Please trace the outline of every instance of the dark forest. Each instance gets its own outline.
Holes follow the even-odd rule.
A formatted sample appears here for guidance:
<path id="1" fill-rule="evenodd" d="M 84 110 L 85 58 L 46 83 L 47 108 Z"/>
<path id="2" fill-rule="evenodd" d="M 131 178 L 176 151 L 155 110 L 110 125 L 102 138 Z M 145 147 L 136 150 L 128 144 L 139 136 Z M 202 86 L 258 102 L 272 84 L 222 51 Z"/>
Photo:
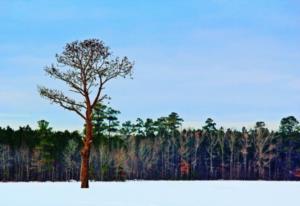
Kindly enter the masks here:
<path id="1" fill-rule="evenodd" d="M 213 119 L 208 118 L 202 128 L 196 129 L 183 129 L 181 125 L 183 121 L 176 112 L 165 117 L 161 117 L 155 120 L 149 119 L 143 120 L 139 118 L 134 122 L 127 121 L 121 124 L 117 118 L 120 112 L 104 105 L 97 105 L 93 112 L 93 142 L 90 161 L 90 179 L 97 181 L 119 181 L 136 179 L 151 180 L 214 180 L 218 179 L 233 180 L 298 180 L 300 173 L 300 126 L 298 120 L 292 116 L 282 118 L 279 128 L 275 131 L 268 129 L 263 121 L 258 122 L 249 130 L 244 127 L 239 130 L 227 129 L 217 126 Z M 0 181 L 62 181 L 79 180 L 80 152 L 84 130 L 80 131 L 56 131 L 51 128 L 49 122 L 42 120 L 37 123 L 37 129 L 32 129 L 29 125 L 15 130 L 8 126 L 0 129 Z"/>

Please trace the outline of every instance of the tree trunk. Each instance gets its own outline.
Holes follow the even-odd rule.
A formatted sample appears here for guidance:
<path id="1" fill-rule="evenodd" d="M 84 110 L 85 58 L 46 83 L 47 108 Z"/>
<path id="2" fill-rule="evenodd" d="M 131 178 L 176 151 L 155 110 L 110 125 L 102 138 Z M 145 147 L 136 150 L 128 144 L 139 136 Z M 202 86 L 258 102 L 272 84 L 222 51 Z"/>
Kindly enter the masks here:
<path id="1" fill-rule="evenodd" d="M 88 117 L 86 121 L 86 135 L 83 141 L 83 147 L 81 150 L 81 169 L 80 174 L 81 188 L 89 188 L 89 163 L 90 149 L 92 141 L 92 124 L 91 115 L 88 114 L 88 111 L 87 113 L 87 117 Z"/>
<path id="2" fill-rule="evenodd" d="M 234 179 L 233 178 L 233 153 L 231 150 L 230 161 L 230 180 Z"/>
<path id="3" fill-rule="evenodd" d="M 211 145 L 210 148 L 210 179 L 212 179 L 213 175 L 213 155 L 212 152 L 213 154 L 213 149 Z"/>
<path id="4" fill-rule="evenodd" d="M 223 179 L 225 179 L 225 173 L 224 166 L 225 168 L 224 157 L 224 152 L 222 149 L 222 153 L 221 166 L 221 174 L 222 172 L 221 177 Z"/>
<path id="5" fill-rule="evenodd" d="M 88 173 L 89 169 L 89 155 L 83 154 L 81 156 L 81 170 L 80 174 L 81 188 L 89 188 L 89 177 Z"/>

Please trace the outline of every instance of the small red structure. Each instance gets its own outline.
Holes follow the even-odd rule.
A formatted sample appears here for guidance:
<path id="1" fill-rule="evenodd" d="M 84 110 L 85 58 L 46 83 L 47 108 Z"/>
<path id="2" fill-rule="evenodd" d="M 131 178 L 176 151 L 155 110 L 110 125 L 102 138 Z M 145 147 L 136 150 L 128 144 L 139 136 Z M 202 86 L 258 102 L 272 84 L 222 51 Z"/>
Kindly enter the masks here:
<path id="1" fill-rule="evenodd" d="M 180 169 L 181 175 L 188 175 L 190 170 L 190 164 L 188 163 L 184 160 L 182 160 L 180 164 Z"/>

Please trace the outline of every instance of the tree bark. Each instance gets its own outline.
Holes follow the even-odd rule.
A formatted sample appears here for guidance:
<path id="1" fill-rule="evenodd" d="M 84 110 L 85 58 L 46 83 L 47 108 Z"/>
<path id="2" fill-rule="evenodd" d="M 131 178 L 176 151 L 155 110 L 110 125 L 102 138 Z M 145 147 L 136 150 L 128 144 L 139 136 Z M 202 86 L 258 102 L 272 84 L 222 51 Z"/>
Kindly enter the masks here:
<path id="1" fill-rule="evenodd" d="M 83 141 L 83 147 L 81 151 L 81 169 L 80 174 L 81 188 L 89 188 L 89 163 L 90 151 L 92 140 L 92 129 L 93 131 L 92 125 L 92 121 L 90 117 L 92 115 L 87 115 L 88 117 L 86 121 L 86 135 Z"/>
<path id="2" fill-rule="evenodd" d="M 81 170 L 80 174 L 81 188 L 89 188 L 89 177 L 88 173 L 89 169 L 89 155 L 82 154 L 81 157 Z"/>

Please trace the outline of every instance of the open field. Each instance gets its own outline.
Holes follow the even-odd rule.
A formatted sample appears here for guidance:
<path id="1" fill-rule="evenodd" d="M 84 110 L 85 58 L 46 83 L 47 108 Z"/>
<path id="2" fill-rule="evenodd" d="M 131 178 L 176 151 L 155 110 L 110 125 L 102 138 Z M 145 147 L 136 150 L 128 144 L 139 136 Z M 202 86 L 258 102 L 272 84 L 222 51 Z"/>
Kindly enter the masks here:
<path id="1" fill-rule="evenodd" d="M 272 206 L 295 205 L 299 202 L 300 186 L 300 182 L 270 182 L 258 181 L 252 182 L 244 181 L 129 181 L 125 182 L 91 182 L 90 189 L 84 190 L 79 188 L 80 184 L 77 182 L 51 182 L 41 183 L 37 182 L 25 183 L 0 183 L 1 205 L 6 206 L 89 206 L 193 206 L 248 206 L 257 205 Z"/>

